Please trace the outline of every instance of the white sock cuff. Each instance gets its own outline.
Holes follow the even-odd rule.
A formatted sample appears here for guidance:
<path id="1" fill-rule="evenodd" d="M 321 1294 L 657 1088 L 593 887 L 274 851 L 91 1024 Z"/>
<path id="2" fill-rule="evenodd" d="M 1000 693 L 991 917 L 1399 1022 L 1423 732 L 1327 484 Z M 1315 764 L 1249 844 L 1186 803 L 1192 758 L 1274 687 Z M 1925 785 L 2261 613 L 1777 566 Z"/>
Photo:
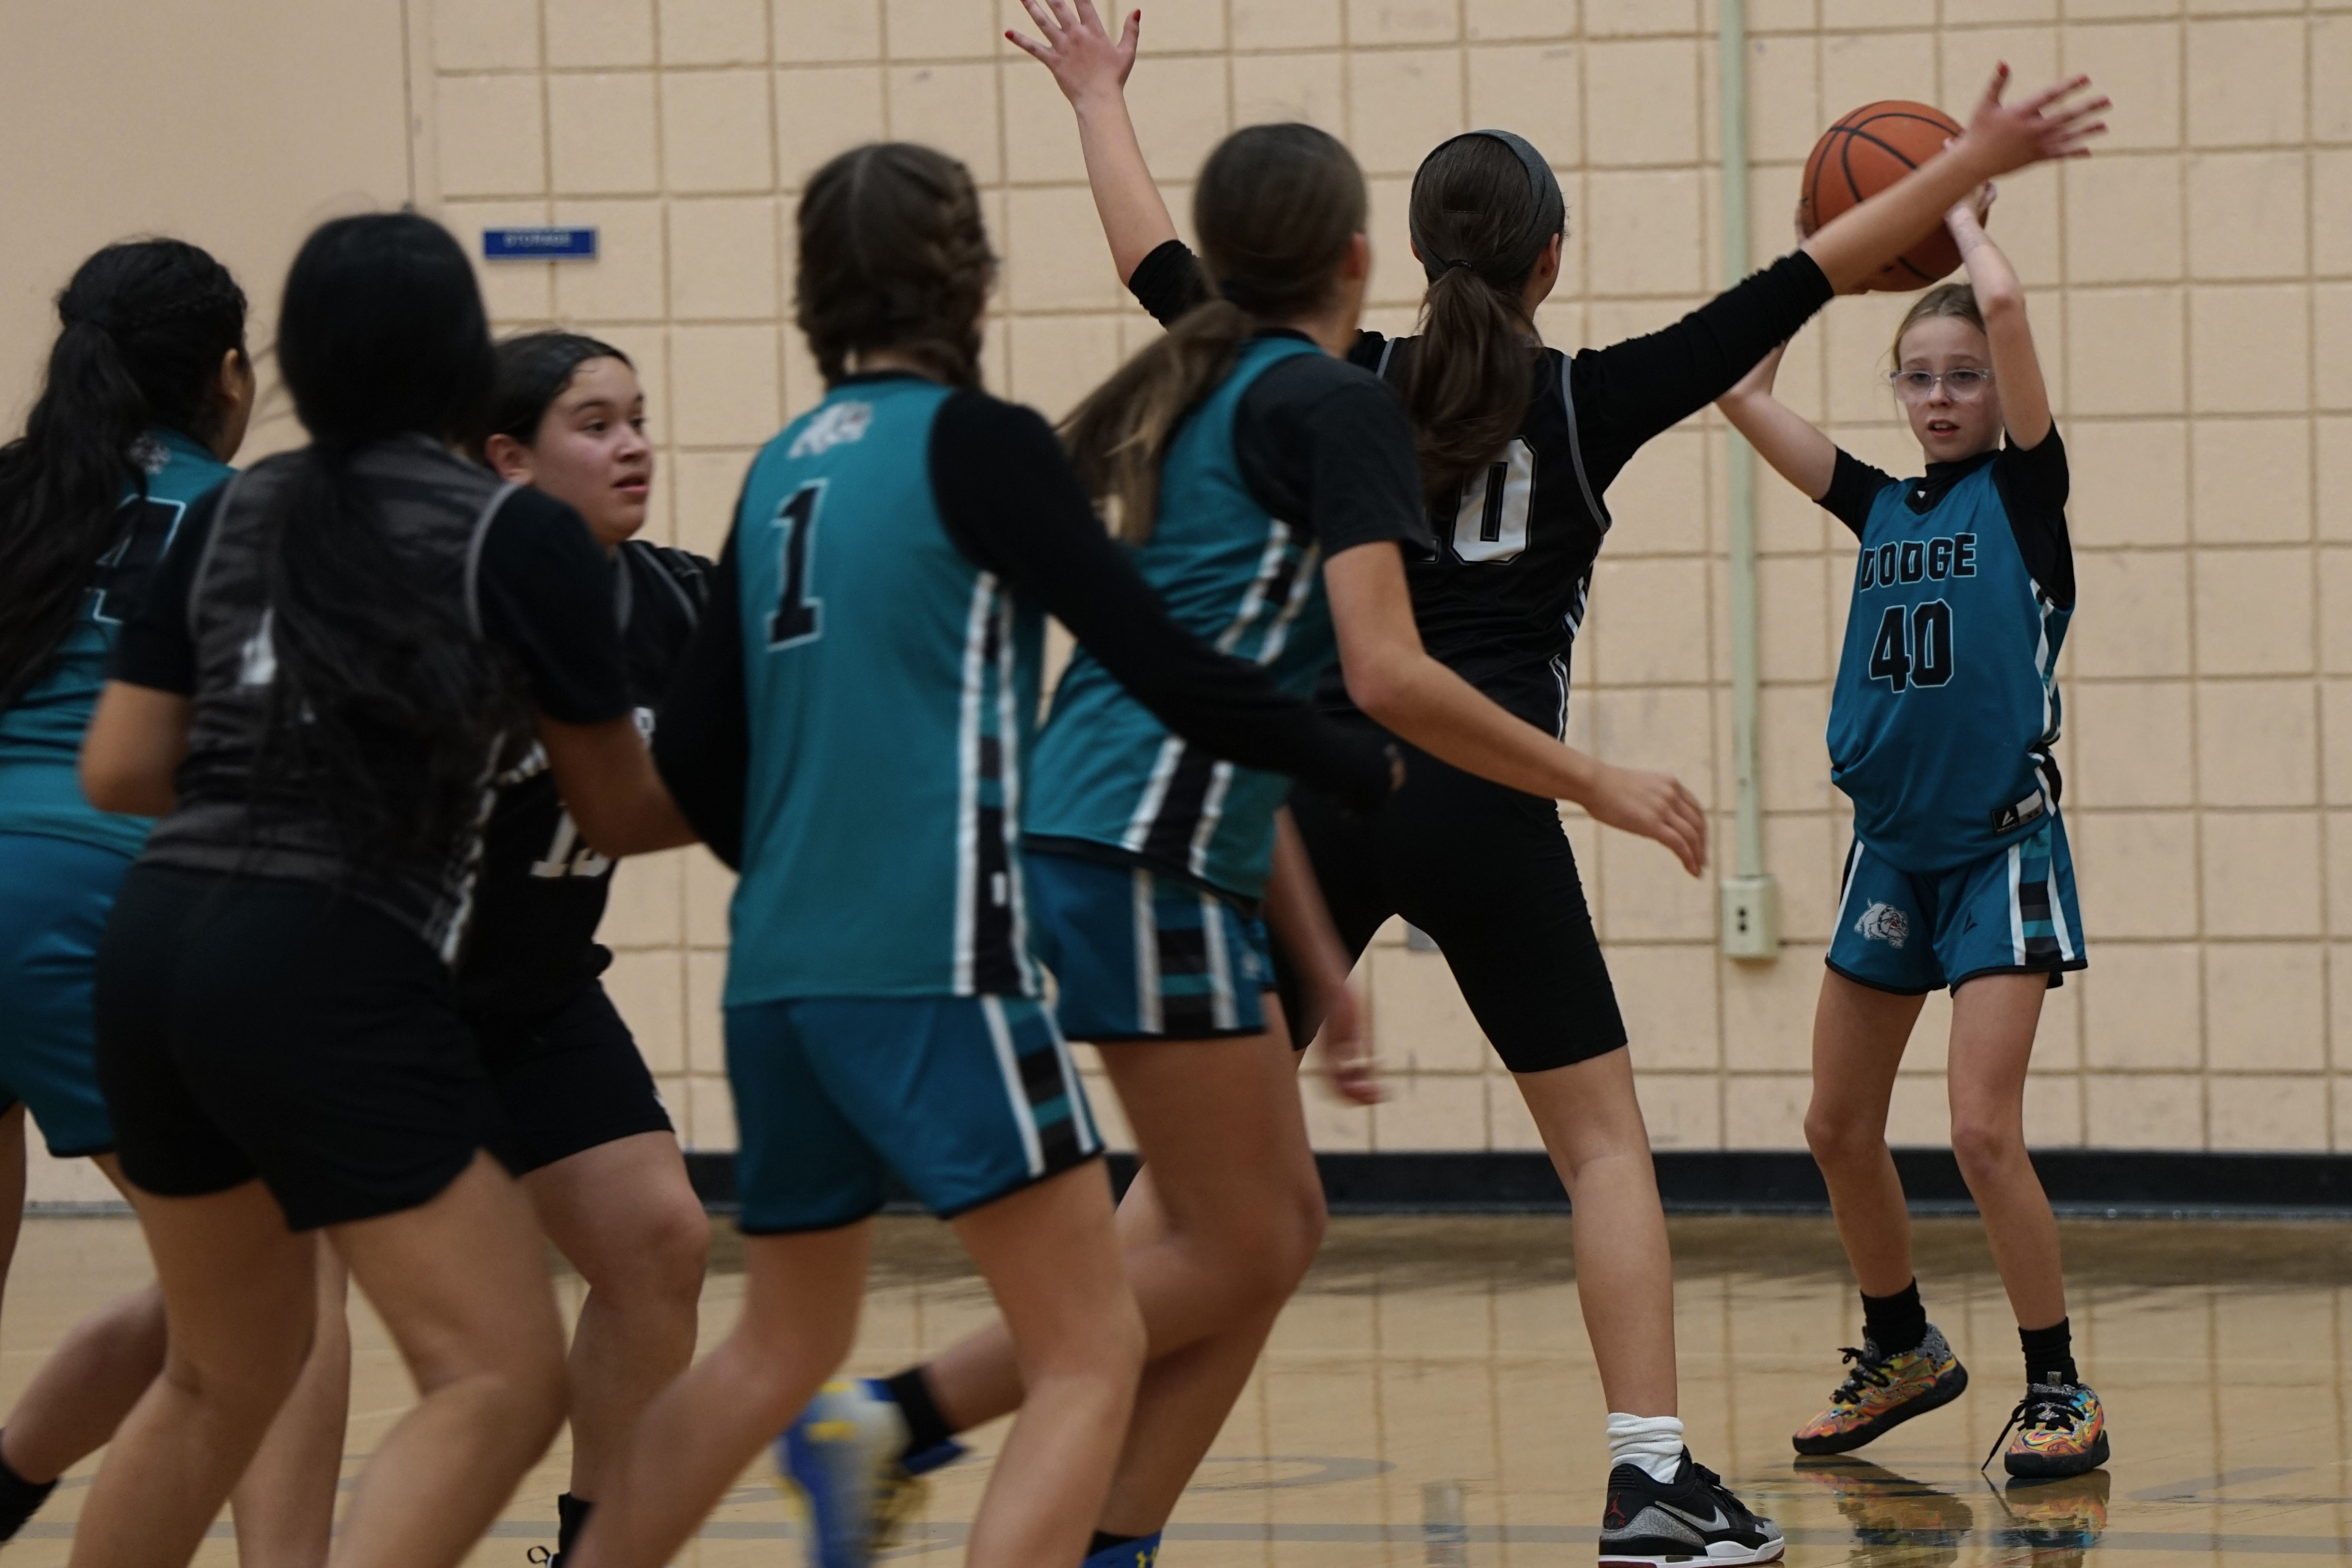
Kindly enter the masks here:
<path id="1" fill-rule="evenodd" d="M 1642 1416 L 1612 1411 L 1606 1419 L 1612 1464 L 1633 1464 L 1654 1479 L 1664 1482 L 1674 1479 L 1685 1445 L 1684 1425 L 1677 1416 Z"/>

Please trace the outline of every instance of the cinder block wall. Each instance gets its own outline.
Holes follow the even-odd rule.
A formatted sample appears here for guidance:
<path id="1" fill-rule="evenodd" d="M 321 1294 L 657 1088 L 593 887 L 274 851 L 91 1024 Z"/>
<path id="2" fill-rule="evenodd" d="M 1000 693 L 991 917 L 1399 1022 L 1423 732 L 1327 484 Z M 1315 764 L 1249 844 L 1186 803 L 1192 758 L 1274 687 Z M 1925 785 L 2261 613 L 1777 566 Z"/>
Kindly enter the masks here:
<path id="1" fill-rule="evenodd" d="M 1872 98 L 1919 97 L 1963 112 L 1997 58 L 2028 85 L 2085 68 L 2119 100 L 2098 159 L 2008 182 L 1993 226 L 2021 268 L 2074 461 L 2082 606 L 2066 658 L 2068 806 L 2095 969 L 2051 998 L 2031 1094 L 2030 1131 L 2042 1145 L 2314 1150 L 2352 1145 L 2352 5 L 2208 0 L 1751 0 L 1755 256 L 1785 248 L 1799 166 L 1820 126 Z M 1095 226 L 1069 115 L 1045 72 L 997 37 L 1021 13 L 1004 0 L 440 0 L 410 71 L 422 126 L 419 195 L 465 234 L 504 221 L 597 223 L 604 260 L 484 269 L 502 327 L 563 321 L 607 336 L 640 357 L 664 453 L 657 535 L 714 552 L 751 450 L 821 390 L 789 321 L 791 210 L 803 175 L 836 149 L 882 135 L 937 142 L 971 164 L 1006 262 L 988 354 L 995 387 L 1057 414 L 1155 329 L 1125 301 Z M 1377 326 L 1409 329 L 1418 286 L 1402 222 L 1410 173 L 1436 140 L 1477 124 L 1517 128 L 1554 159 L 1571 203 L 1570 268 L 1541 326 L 1556 344 L 1601 343 L 1661 324 L 1699 301 L 1719 279 L 1712 4 L 1664 0 L 1159 0 L 1131 92 L 1146 145 L 1180 212 L 1201 157 L 1233 125 L 1303 117 L 1346 137 L 1375 182 Z M 1763 776 L 1769 862 L 1785 890 L 1788 945 L 1777 964 L 1736 965 L 1715 955 L 1713 895 L 1650 846 L 1569 821 L 1626 1008 L 1654 1138 L 1661 1147 L 1798 1147 L 1811 1006 L 1848 825 L 1820 740 L 1853 556 L 1845 532 L 1769 478 L 1763 486 Z M 1659 440 L 1622 478 L 1575 679 L 1573 739 L 1612 760 L 1677 770 L 1727 826 L 1730 796 L 1720 425 L 1701 418 Z M 727 883 L 707 858 L 680 854 L 625 868 L 607 936 L 620 952 L 612 979 L 696 1145 L 732 1145 L 715 1000 L 725 957 Z M 1433 953 L 1409 952 L 1392 929 L 1363 970 L 1396 1097 L 1370 1116 L 1312 1100 L 1316 1137 L 1329 1149 L 1530 1147 L 1534 1131 Z M 1917 462 L 1877 375 L 1900 300 L 1842 301 L 1799 342 L 1783 384 L 1859 455 L 1901 471 Z M 1895 1105 L 1898 1141 L 1941 1138 L 1944 1006 L 1925 1018 Z"/>

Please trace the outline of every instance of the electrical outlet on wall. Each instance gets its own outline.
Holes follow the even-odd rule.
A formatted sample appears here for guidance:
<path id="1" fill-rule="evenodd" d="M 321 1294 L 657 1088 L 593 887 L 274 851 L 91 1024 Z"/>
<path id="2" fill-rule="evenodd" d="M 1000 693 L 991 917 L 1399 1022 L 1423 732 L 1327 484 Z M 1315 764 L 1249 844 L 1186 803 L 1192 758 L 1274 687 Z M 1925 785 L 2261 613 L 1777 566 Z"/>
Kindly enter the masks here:
<path id="1" fill-rule="evenodd" d="M 1721 883 L 1721 944 L 1724 954 L 1737 960 L 1769 961 L 1777 959 L 1780 952 L 1780 916 L 1777 880 L 1769 874 L 1728 877 Z"/>

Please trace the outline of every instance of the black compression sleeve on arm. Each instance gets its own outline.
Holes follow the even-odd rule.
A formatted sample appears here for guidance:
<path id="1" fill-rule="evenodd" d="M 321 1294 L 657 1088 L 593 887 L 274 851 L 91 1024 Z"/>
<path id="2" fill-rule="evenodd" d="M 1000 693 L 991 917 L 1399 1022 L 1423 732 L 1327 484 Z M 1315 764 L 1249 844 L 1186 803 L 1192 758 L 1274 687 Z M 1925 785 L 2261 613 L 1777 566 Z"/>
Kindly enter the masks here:
<path id="1" fill-rule="evenodd" d="M 1994 479 L 2005 504 L 2018 546 L 2033 577 L 2060 609 L 2073 609 L 2077 589 L 2065 510 L 2072 482 L 2063 442 L 2054 425 L 2042 441 L 2031 449 L 2006 446 L 1994 462 Z"/>
<path id="2" fill-rule="evenodd" d="M 604 722 L 631 712 L 622 639 L 615 616 L 615 563 L 605 556 L 575 510 L 540 491 L 525 489 L 509 494 L 489 523 L 481 546 L 475 595 L 484 636 L 513 654 L 523 668 L 534 707 L 558 722 L 583 725 Z"/>
<path id="3" fill-rule="evenodd" d="M 185 696 L 194 696 L 197 674 L 196 656 L 189 613 L 194 573 L 208 542 L 223 490 L 217 488 L 193 504 L 129 619 L 122 625 L 110 658 L 109 679 Z"/>
<path id="4" fill-rule="evenodd" d="M 1034 595 L 1139 701 L 1183 739 L 1239 765 L 1289 774 L 1369 809 L 1387 797 L 1391 772 L 1385 746 L 1323 718 L 1280 689 L 1262 668 L 1217 652 L 1178 626 L 1122 549 L 1106 534 L 1047 425 L 1032 411 L 967 390 L 943 405 L 933 426 L 929 459 L 932 489 L 950 536 L 971 559 Z"/>
<path id="5" fill-rule="evenodd" d="M 1829 511 L 1859 538 L 1864 534 L 1871 511 L 1880 492 L 1895 481 L 1893 477 L 1860 460 L 1840 447 L 1837 453 L 1832 479 L 1827 491 L 1816 500 L 1818 505 Z"/>
<path id="6" fill-rule="evenodd" d="M 750 748 L 735 542 L 731 534 L 709 583 L 709 606 L 684 653 L 660 704 L 652 749 L 656 765 L 680 810 L 706 845 L 729 867 L 740 869 Z"/>
<path id="7" fill-rule="evenodd" d="M 1136 268 L 1127 283 L 1135 299 L 1164 327 L 1211 298 L 1199 260 L 1181 240 L 1171 238 L 1154 249 Z"/>
<path id="8" fill-rule="evenodd" d="M 1798 250 L 1660 331 L 1574 356 L 1573 378 L 1581 445 L 1593 484 L 1604 489 L 1643 443 L 1722 396 L 1777 345 L 1788 340 L 1834 296 L 1829 281 L 1811 257 Z"/>

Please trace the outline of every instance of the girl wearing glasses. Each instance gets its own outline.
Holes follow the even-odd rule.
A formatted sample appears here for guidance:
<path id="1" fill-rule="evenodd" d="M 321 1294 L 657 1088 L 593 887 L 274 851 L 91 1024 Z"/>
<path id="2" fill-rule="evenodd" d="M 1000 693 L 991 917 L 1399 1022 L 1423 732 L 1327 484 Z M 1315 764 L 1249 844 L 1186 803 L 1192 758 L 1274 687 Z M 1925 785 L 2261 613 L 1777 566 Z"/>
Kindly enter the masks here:
<path id="1" fill-rule="evenodd" d="M 2072 1358 L 2055 1221 L 2023 1142 L 2023 1088 L 2044 993 L 2087 963 L 2052 751 L 2060 729 L 2054 668 L 2076 597 L 2066 520 L 2068 473 L 2015 271 L 1981 226 L 1991 188 L 1947 216 L 1969 279 L 1927 290 L 1907 312 L 1895 342 L 1892 385 L 1926 457 L 1925 477 L 1900 480 L 1859 461 L 1772 396 L 1778 350 L 1717 405 L 1780 473 L 1855 531 L 1862 545 L 1828 731 L 1833 781 L 1853 801 L 1855 829 L 1813 1033 L 1814 1089 L 1805 1124 L 1865 1307 L 1864 1343 L 1829 1406 L 1793 1436 L 1800 1454 L 1843 1453 L 1959 1395 L 1968 1376 L 1945 1338 L 1927 1321 L 1912 1268 L 1905 1196 L 1885 1139 L 1891 1092 L 1905 1046 L 1929 990 L 1948 985 L 1955 998 L 1948 1070 L 1952 1142 L 2021 1328 L 2027 1385 L 2004 1460 L 2013 1477 L 2058 1478 L 2098 1468 L 2109 1455 L 2102 1409 Z"/>

